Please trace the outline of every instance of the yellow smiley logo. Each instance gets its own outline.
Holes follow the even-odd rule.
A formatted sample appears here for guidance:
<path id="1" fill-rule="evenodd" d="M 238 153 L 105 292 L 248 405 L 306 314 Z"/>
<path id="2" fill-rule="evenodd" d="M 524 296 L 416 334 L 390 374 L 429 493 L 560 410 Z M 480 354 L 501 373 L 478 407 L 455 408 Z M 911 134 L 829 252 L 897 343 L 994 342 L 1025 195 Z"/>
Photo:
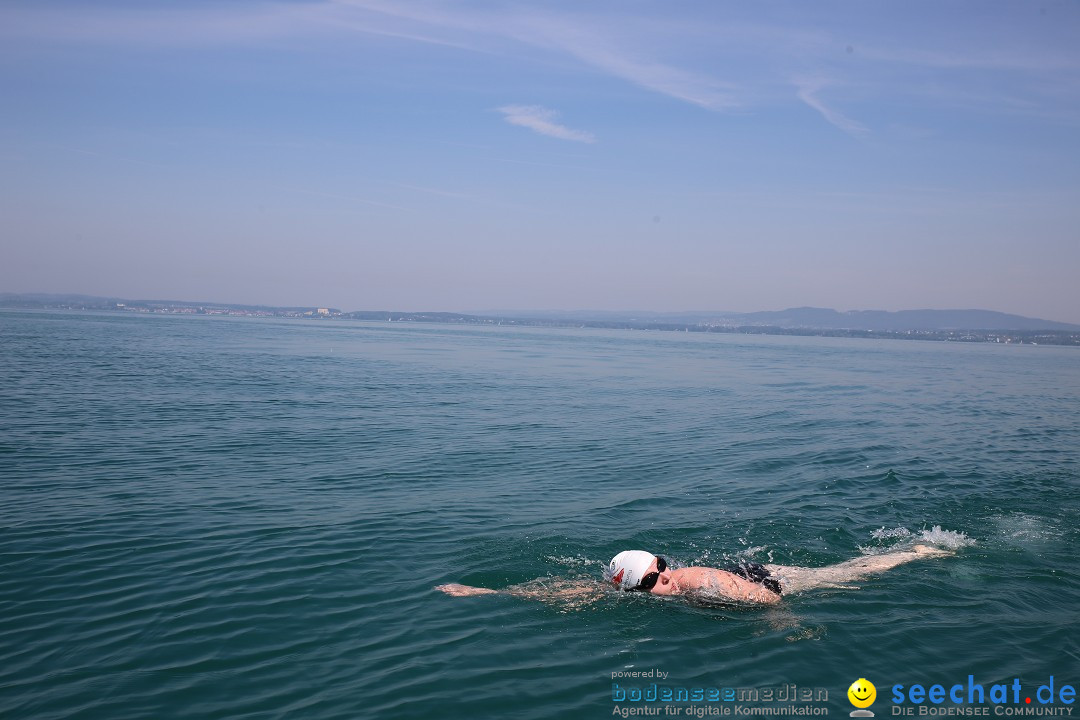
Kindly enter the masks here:
<path id="1" fill-rule="evenodd" d="M 864 678 L 860 678 L 853 683 L 849 688 L 847 694 L 850 702 L 857 708 L 866 708 L 874 703 L 876 696 L 876 689 L 874 685 Z"/>

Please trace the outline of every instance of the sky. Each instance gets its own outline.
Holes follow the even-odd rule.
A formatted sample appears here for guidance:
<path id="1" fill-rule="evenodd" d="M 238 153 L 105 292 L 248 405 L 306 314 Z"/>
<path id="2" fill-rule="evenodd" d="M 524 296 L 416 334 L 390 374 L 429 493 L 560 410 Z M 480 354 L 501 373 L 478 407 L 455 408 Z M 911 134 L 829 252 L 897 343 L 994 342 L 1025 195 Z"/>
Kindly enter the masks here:
<path id="1" fill-rule="evenodd" d="M 772 310 L 798 306 L 862 309 L 982 308 L 1080 324 L 1080 2 L 734 2 L 383 0 L 79 0 L 8 0 L 0 5 L 0 292 L 67 292 L 130 298 L 335 307 L 344 310 Z"/>

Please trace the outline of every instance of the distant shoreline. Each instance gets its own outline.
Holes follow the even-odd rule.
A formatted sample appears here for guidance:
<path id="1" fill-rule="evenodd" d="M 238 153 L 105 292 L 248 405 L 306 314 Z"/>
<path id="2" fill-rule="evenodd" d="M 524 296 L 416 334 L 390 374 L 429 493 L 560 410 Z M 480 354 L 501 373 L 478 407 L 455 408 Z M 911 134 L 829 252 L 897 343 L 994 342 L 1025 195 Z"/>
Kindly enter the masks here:
<path id="1" fill-rule="evenodd" d="M 438 312 L 363 311 L 344 312 L 336 308 L 259 306 L 175 301 L 145 301 L 81 296 L 0 294 L 0 309 L 38 309 L 126 313 L 332 320 L 339 319 L 368 321 L 440 323 L 462 325 L 608 329 L 709 333 L 921 340 L 951 342 L 1080 346 L 1080 329 L 929 328 L 889 329 L 870 329 L 831 327 L 791 327 L 764 322 L 750 323 L 723 320 L 678 322 L 647 318 L 607 319 L 561 317 L 516 317 Z M 759 316 L 778 315 L 782 313 L 755 313 L 750 315 Z M 805 308 L 785 312 L 791 313 L 816 309 Z M 920 311 L 943 313 L 951 311 Z"/>

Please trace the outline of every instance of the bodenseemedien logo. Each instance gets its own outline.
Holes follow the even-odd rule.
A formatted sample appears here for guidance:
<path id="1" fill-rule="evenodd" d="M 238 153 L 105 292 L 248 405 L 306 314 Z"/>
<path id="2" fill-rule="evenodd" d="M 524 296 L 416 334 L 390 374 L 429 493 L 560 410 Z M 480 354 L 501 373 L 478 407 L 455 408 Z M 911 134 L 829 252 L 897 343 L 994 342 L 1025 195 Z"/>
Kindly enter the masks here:
<path id="1" fill-rule="evenodd" d="M 876 688 L 871 682 L 864 678 L 860 678 L 852 683 L 848 690 L 847 696 L 852 705 L 857 708 L 849 714 L 852 717 L 874 717 L 874 713 L 866 708 L 873 704 L 876 698 Z"/>

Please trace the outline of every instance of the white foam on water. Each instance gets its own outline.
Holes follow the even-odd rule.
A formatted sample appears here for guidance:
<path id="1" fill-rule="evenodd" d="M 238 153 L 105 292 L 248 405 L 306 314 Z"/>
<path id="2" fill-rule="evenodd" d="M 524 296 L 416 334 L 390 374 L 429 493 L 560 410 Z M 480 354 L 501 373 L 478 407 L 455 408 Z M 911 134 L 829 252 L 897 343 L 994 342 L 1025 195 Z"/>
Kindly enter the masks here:
<path id="1" fill-rule="evenodd" d="M 1000 536 L 1009 544 L 1028 548 L 1042 546 L 1055 542 L 1062 537 L 1062 531 L 1045 520 L 1035 516 L 1024 513 L 1015 514 L 991 518 L 992 522 L 997 526 Z"/>

